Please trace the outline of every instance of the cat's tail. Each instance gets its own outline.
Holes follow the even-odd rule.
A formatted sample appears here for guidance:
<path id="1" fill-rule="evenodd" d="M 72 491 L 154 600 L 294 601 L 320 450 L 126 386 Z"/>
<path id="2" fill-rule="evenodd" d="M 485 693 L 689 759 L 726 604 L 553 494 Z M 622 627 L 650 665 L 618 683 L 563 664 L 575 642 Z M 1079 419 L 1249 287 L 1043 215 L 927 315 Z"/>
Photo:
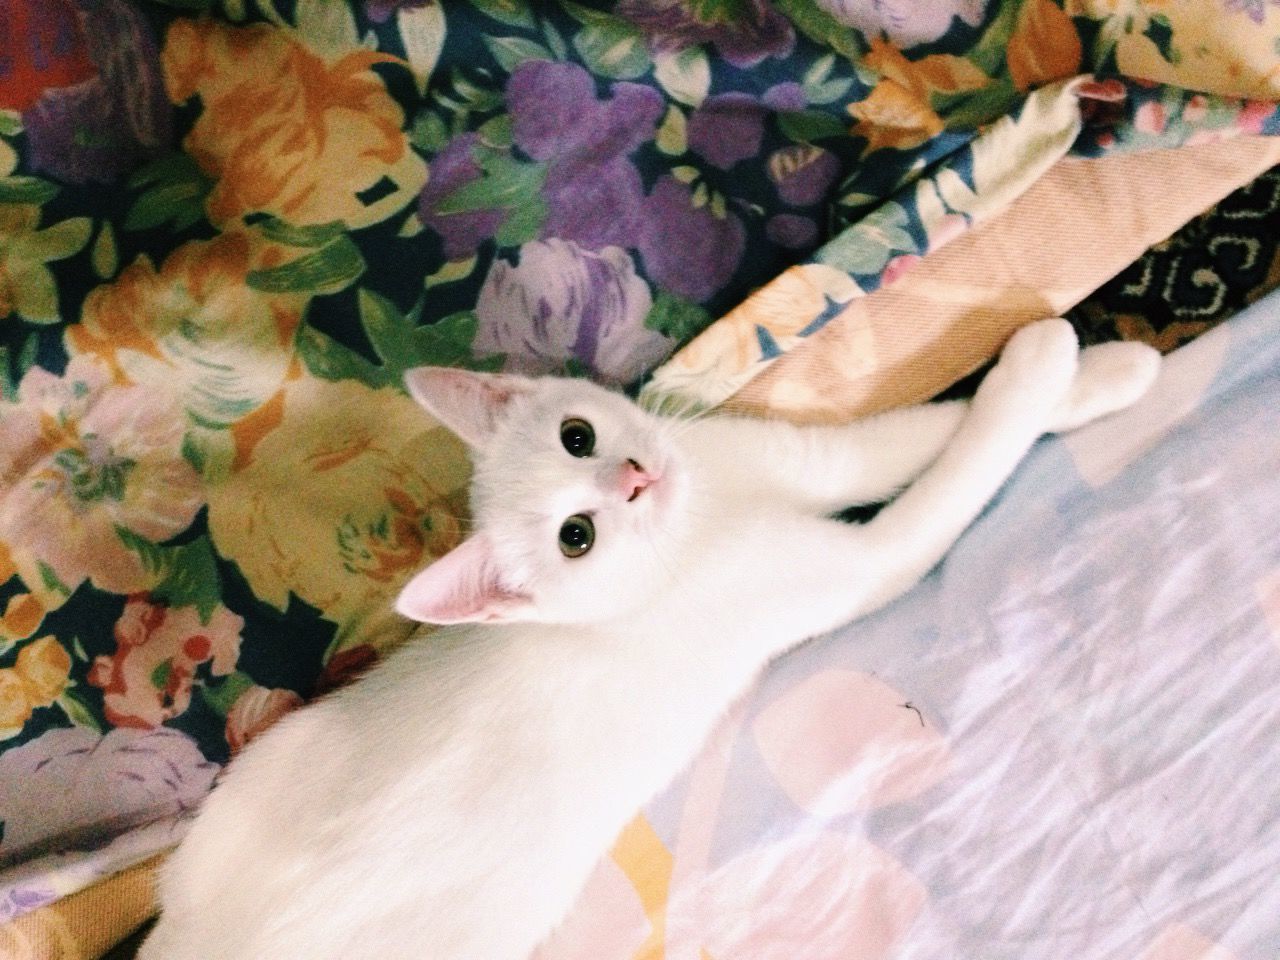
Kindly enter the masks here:
<path id="1" fill-rule="evenodd" d="M 1071 430 L 1097 419 L 1124 409 L 1139 401 L 1151 388 L 1159 374 L 1161 359 L 1159 352 L 1146 344 L 1135 342 L 1112 342 L 1089 347 L 1080 352 L 1077 372 L 1069 392 L 1054 415 L 1049 430 L 1055 433 Z"/>

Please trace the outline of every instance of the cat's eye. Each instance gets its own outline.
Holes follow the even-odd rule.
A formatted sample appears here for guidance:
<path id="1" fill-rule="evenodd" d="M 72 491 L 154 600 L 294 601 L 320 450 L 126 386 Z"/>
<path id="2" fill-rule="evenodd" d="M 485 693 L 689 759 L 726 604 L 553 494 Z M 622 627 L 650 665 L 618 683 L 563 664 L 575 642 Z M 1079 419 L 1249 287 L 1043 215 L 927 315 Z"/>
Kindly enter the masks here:
<path id="1" fill-rule="evenodd" d="M 560 426 L 560 439 L 565 450 L 575 457 L 582 458 L 588 457 L 593 453 L 595 444 L 595 436 L 593 428 L 587 421 L 577 418 L 566 418 Z"/>
<path id="2" fill-rule="evenodd" d="M 560 528 L 558 540 L 561 552 L 568 558 L 580 557 L 588 551 L 593 544 L 595 535 L 594 525 L 589 516 L 578 514 L 567 519 Z"/>

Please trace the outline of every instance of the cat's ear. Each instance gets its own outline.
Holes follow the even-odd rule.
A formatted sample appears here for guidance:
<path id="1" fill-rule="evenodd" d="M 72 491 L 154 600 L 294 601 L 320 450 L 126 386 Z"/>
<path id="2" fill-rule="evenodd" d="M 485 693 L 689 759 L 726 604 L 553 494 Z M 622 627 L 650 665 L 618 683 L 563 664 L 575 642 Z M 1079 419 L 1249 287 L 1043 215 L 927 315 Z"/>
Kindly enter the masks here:
<path id="1" fill-rule="evenodd" d="M 491 544 L 485 534 L 476 534 L 463 541 L 459 546 L 435 561 L 406 585 L 396 601 L 396 610 L 404 616 L 417 621 L 438 624 L 470 622 L 497 622 L 521 619 L 531 606 L 530 597 L 503 587 Z"/>
<path id="2" fill-rule="evenodd" d="M 533 388 L 533 382 L 523 377 L 495 374 L 486 374 L 450 368 L 428 366 L 410 369 L 405 373 L 404 381 L 410 395 L 428 412 L 472 448 L 482 447 L 488 440 L 512 399 L 517 395 L 528 392 Z"/>

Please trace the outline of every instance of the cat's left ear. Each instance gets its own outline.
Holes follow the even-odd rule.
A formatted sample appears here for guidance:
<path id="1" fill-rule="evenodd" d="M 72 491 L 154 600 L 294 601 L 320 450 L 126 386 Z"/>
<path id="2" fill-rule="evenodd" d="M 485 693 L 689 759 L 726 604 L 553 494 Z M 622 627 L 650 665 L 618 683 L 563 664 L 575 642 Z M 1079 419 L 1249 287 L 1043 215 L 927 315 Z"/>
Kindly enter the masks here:
<path id="1" fill-rule="evenodd" d="M 524 619 L 532 604 L 530 598 L 505 586 L 491 544 L 486 535 L 479 533 L 467 538 L 458 546 L 432 563 L 405 586 L 396 601 L 396 610 L 408 618 L 422 622 L 437 624 L 472 622 L 500 622 Z"/>
<path id="2" fill-rule="evenodd" d="M 426 366 L 410 369 L 405 373 L 404 381 L 410 395 L 428 412 L 472 448 L 484 447 L 513 398 L 533 390 L 533 381 L 523 377 L 498 374 L 485 374 L 451 368 Z"/>

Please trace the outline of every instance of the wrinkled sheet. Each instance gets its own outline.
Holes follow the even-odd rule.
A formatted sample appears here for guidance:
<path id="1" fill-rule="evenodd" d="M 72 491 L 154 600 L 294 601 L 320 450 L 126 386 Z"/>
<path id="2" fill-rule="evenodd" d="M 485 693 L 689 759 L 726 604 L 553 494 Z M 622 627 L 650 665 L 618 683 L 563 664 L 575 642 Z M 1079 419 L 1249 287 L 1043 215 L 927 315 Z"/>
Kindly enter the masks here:
<path id="1" fill-rule="evenodd" d="M 863 960 L 1032 960 L 1274 960 L 1280 947 L 1280 330 L 1280 297 L 1273 295 L 1170 357 L 1154 394 L 1133 410 L 1038 447 L 1002 495 L 920 587 L 883 612 L 809 643 L 776 663 L 682 778 L 631 825 L 545 960 L 628 957 L 637 960 Z"/>

